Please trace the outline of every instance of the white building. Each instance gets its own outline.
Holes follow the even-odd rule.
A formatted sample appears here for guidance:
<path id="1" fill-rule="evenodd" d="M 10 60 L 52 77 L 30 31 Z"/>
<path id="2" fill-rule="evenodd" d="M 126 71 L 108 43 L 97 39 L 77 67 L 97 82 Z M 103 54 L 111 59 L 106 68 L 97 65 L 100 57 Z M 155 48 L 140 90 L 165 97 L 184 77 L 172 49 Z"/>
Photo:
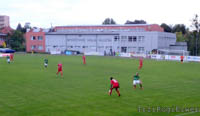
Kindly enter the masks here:
<path id="1" fill-rule="evenodd" d="M 149 53 L 153 50 L 156 49 L 170 49 L 170 45 L 175 45 L 176 41 L 176 35 L 172 33 L 167 33 L 162 31 L 164 30 L 158 25 L 152 25 L 144 24 L 142 25 L 110 25 L 88 26 L 73 26 L 55 27 L 55 32 L 49 32 L 45 34 L 46 38 L 45 43 L 46 52 L 54 51 L 55 50 L 59 50 L 63 52 L 67 50 L 73 50 L 83 52 L 102 52 L 100 53 L 108 52 L 106 53 L 113 52 L 124 52 L 145 53 Z"/>

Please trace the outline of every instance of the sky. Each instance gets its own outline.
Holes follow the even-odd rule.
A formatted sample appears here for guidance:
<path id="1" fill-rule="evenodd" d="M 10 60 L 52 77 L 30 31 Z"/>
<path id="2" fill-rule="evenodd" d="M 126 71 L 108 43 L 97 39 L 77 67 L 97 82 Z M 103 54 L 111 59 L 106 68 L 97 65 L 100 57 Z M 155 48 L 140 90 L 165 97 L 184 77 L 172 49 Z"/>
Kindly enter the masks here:
<path id="1" fill-rule="evenodd" d="M 16 28 L 19 22 L 23 27 L 26 22 L 30 22 L 32 27 L 48 28 L 52 26 L 80 25 L 101 25 L 103 21 L 107 18 L 113 18 L 117 24 L 124 24 L 128 20 L 133 21 L 136 19 L 140 20 L 141 19 L 147 21 L 148 24 L 158 24 L 165 23 L 169 25 L 181 24 L 185 24 L 188 28 L 192 25 L 191 21 L 195 14 L 200 15 L 200 6 L 199 8 L 200 0 L 0 0 L 0 15 L 5 15 L 10 16 L 10 24 L 12 28 Z"/>

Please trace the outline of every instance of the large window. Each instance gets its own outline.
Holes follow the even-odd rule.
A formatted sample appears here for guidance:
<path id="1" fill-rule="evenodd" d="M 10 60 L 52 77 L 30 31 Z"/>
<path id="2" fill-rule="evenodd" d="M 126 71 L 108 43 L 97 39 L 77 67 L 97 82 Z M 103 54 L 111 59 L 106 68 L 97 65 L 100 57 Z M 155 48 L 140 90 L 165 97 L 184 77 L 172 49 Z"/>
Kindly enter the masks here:
<path id="1" fill-rule="evenodd" d="M 138 51 L 140 52 L 144 52 L 144 47 L 138 47 Z"/>
<path id="2" fill-rule="evenodd" d="M 131 42 L 136 42 L 137 41 L 137 37 L 135 36 L 128 36 L 128 41 Z"/>
<path id="3" fill-rule="evenodd" d="M 75 48 L 81 48 L 81 46 L 75 46 Z"/>
<path id="4" fill-rule="evenodd" d="M 131 42 L 133 41 L 133 37 L 132 36 L 128 36 L 128 41 Z"/>
<path id="5" fill-rule="evenodd" d="M 133 42 L 136 42 L 137 41 L 137 37 L 135 36 L 133 36 Z"/>
<path id="6" fill-rule="evenodd" d="M 36 40 L 36 36 L 32 36 L 31 39 L 32 40 Z"/>
<path id="7" fill-rule="evenodd" d="M 122 42 L 126 42 L 127 40 L 127 36 L 121 36 L 121 40 Z"/>
<path id="8" fill-rule="evenodd" d="M 43 50 L 43 46 L 41 44 L 39 47 L 38 45 L 38 50 Z"/>
<path id="9" fill-rule="evenodd" d="M 114 36 L 114 41 L 116 41 L 114 42 L 119 41 L 119 36 Z"/>
<path id="10" fill-rule="evenodd" d="M 31 47 L 31 51 L 32 50 L 36 49 L 36 45 L 32 45 Z"/>
<path id="11" fill-rule="evenodd" d="M 138 36 L 138 42 L 144 42 L 144 36 Z"/>
<path id="12" fill-rule="evenodd" d="M 104 48 L 104 46 L 98 46 L 98 48 Z"/>
<path id="13" fill-rule="evenodd" d="M 112 46 L 107 46 L 104 48 L 108 49 L 112 49 Z"/>
<path id="14" fill-rule="evenodd" d="M 38 36 L 38 40 L 43 40 L 43 36 Z"/>
<path id="15" fill-rule="evenodd" d="M 87 39 L 88 42 L 96 42 L 96 39 Z"/>

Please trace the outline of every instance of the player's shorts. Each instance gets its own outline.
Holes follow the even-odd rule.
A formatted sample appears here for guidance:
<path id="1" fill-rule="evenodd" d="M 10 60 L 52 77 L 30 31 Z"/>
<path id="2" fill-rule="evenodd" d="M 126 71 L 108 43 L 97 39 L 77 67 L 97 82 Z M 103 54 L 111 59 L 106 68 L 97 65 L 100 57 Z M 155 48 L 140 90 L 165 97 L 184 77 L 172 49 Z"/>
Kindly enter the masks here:
<path id="1" fill-rule="evenodd" d="M 183 62 L 183 59 L 181 59 L 181 62 Z"/>
<path id="2" fill-rule="evenodd" d="M 133 80 L 133 85 L 140 84 L 141 84 L 141 81 L 139 80 Z"/>
<path id="3" fill-rule="evenodd" d="M 44 62 L 44 66 L 47 66 L 49 64 L 45 63 Z"/>
<path id="4" fill-rule="evenodd" d="M 10 62 L 10 59 L 7 59 L 7 62 Z"/>
<path id="5" fill-rule="evenodd" d="M 120 88 L 119 85 L 118 86 L 114 86 L 111 88 Z"/>
<path id="6" fill-rule="evenodd" d="M 58 72 L 61 72 L 62 70 L 63 69 L 58 69 Z"/>

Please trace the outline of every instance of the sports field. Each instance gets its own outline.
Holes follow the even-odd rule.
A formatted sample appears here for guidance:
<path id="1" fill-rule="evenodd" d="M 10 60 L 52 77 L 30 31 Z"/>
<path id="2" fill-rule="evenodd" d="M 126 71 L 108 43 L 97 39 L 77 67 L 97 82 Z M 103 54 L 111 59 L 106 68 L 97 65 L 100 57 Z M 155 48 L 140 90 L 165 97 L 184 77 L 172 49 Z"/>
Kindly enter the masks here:
<path id="1" fill-rule="evenodd" d="M 0 116 L 184 116 L 200 116 L 198 112 L 192 113 L 179 111 L 178 113 L 166 111 L 162 112 L 163 107 L 193 108 L 200 107 L 200 63 L 186 63 L 182 64 L 179 62 L 171 61 L 166 61 L 144 60 L 143 66 L 142 70 L 138 71 L 139 59 L 131 59 L 112 57 L 107 57 L 87 56 L 87 65 L 82 65 L 82 56 L 55 56 L 36 54 L 32 55 L 24 54 L 20 55 L 15 55 L 13 63 L 7 64 L 5 58 L 0 58 Z M 118 80 L 120 84 L 120 89 L 121 97 L 118 97 L 116 92 L 114 89 L 112 96 L 107 95 L 110 85 L 110 76 L 112 76 Z M 143 81 L 144 90 L 137 89 L 133 91 L 132 84 L 132 77 L 136 72 L 140 73 L 141 80 Z M 60 76 L 56 76 L 57 68 L 57 64 L 62 61 L 63 67 L 63 80 Z M 149 111 L 143 112 L 142 107 L 149 108 L 147 107 L 162 108 L 157 112 Z M 44 67 L 44 59 L 48 57 L 49 63 L 47 70 Z"/>

